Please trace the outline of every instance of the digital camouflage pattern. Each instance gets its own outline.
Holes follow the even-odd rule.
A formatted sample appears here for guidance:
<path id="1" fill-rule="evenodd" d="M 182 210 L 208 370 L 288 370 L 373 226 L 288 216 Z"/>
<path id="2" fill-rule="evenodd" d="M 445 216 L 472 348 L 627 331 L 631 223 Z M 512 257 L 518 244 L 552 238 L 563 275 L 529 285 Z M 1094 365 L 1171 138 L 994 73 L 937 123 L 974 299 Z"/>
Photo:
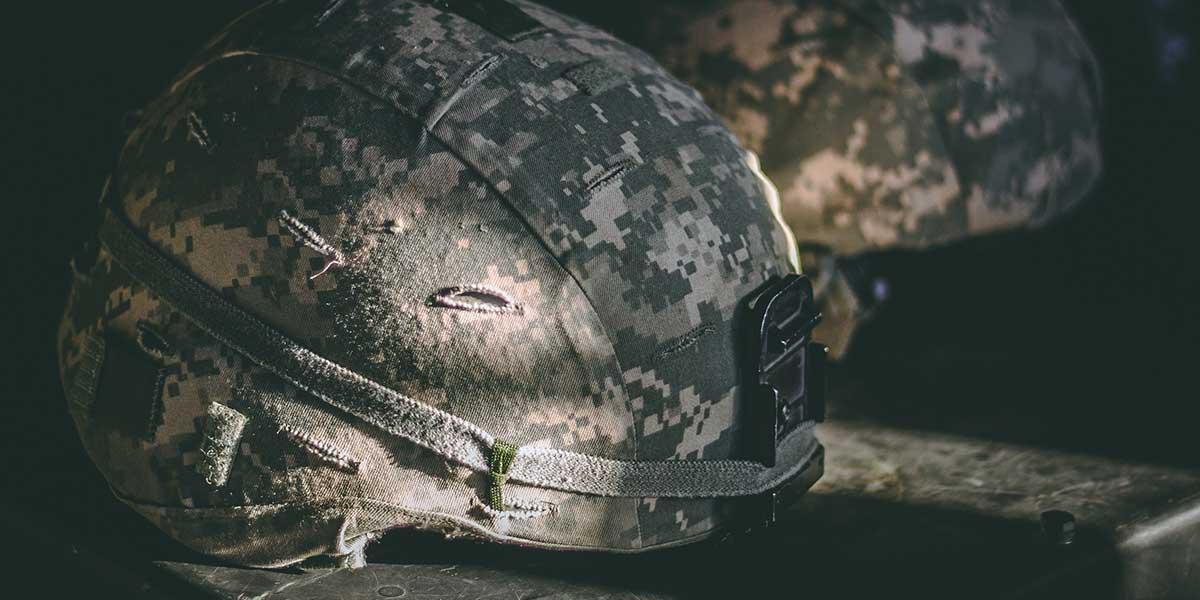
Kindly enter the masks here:
<path id="1" fill-rule="evenodd" d="M 623 0 L 583 4 L 569 0 L 550 0 L 551 4 L 589 18 L 656 57 L 671 73 L 697 88 L 747 147 L 761 155 L 765 172 L 779 186 L 784 217 L 809 257 L 805 268 L 814 279 L 825 318 L 816 332 L 837 358 L 845 353 L 856 330 L 880 298 L 861 294 L 842 269 L 843 257 L 890 248 L 922 248 L 1001 230 L 1040 227 L 1079 205 L 1100 175 L 1099 122 L 1101 91 L 1098 62 L 1058 0 L 668 0 L 652 3 Z"/>
<path id="2" fill-rule="evenodd" d="M 1100 80 L 1097 64 L 1085 41 L 1057 0 L 712 0 L 655 3 L 653 10 L 638 4 L 638 20 L 610 7 L 579 9 L 655 56 L 672 73 L 698 89 L 746 146 L 762 157 L 765 172 L 780 189 L 784 215 L 800 242 L 841 256 L 876 249 L 925 247 L 1001 229 L 1039 226 L 1079 204 L 1101 172 L 1099 141 Z"/>
<path id="3" fill-rule="evenodd" d="M 649 57 L 600 31 L 532 4 L 355 0 L 266 3 L 223 30 L 147 111 L 125 145 L 112 194 L 123 217 L 161 252 L 227 299 L 303 346 L 382 385 L 463 418 L 508 442 L 625 460 L 716 459 L 740 456 L 745 409 L 734 369 L 733 314 L 740 301 L 770 278 L 791 272 L 787 239 L 743 150 L 696 92 L 671 77 Z M 81 263 L 60 332 L 61 374 L 84 445 L 121 498 L 186 545 L 237 563 L 276 566 L 323 554 L 360 562 L 364 543 L 389 527 L 412 526 L 542 546 L 635 551 L 700 539 L 733 518 L 733 500 L 596 497 L 517 485 L 507 487 L 505 511 L 486 506 L 487 477 L 328 408 L 216 340 L 129 276 L 103 248 L 90 266 Z M 444 290 L 461 286 L 502 290 L 520 309 L 472 310 L 432 302 Z M 139 348 L 140 376 L 151 383 L 108 377 L 119 348 Z M 214 401 L 246 417 L 244 430 L 205 423 Z M 470 300 L 493 307 L 498 300 L 476 292 Z M 136 428 L 108 425 L 131 418 Z"/>

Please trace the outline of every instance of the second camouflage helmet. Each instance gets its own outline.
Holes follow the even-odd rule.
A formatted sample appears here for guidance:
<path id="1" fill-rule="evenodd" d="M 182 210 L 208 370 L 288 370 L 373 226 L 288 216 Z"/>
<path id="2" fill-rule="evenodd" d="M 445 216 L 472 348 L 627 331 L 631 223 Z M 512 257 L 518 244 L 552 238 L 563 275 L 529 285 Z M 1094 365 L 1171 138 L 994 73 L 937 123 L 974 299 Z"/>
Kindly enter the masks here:
<path id="1" fill-rule="evenodd" d="M 766 173 L 780 188 L 784 216 L 802 245 L 822 247 L 840 256 L 891 248 L 921 248 L 1006 229 L 1042 226 L 1081 204 L 1100 175 L 1101 76 L 1092 50 L 1059 0 L 663 0 L 650 4 L 626 0 L 580 5 L 569 0 L 550 0 L 553 5 L 572 6 L 651 54 L 676 76 L 698 89 L 746 146 L 761 155 Z M 637 10 L 639 19 L 623 18 Z"/>

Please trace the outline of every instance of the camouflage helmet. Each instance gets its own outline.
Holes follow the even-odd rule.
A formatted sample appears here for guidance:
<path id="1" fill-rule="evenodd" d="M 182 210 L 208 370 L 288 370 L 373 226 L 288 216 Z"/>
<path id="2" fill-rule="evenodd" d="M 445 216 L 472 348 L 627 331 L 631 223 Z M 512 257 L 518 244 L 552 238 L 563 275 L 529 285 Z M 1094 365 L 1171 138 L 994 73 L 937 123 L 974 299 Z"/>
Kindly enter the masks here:
<path id="1" fill-rule="evenodd" d="M 365 543 L 390 529 L 404 526 L 540 547 L 632 552 L 686 543 L 754 518 L 778 491 L 806 489 L 821 472 L 822 452 L 812 426 L 820 418 L 819 347 L 809 344 L 812 297 L 754 163 L 696 92 L 675 80 L 646 55 L 589 26 L 527 2 L 324 0 L 270 2 L 242 16 L 219 34 L 146 111 L 124 146 L 105 199 L 97 249 L 74 263 L 75 280 L 59 335 L 60 374 L 82 443 L 119 498 L 171 536 L 198 551 L 239 564 L 277 567 L 320 556 L 359 565 Z"/>
<path id="2" fill-rule="evenodd" d="M 583 6 L 568 0 L 546 0 L 555 6 L 570 6 L 655 56 L 673 74 L 697 88 L 748 148 L 762 155 L 765 173 L 779 185 L 783 215 L 799 241 L 825 318 L 816 334 L 830 344 L 833 359 L 845 354 L 856 331 L 886 297 L 886 285 L 862 272 L 872 250 L 919 249 L 1003 230 L 1041 227 L 1080 205 L 1101 174 L 1100 135 L 1101 83 L 1098 65 L 1087 43 L 1058 0 L 661 0 L 650 5 L 634 0 L 615 0 Z M 637 9 L 639 19 L 622 18 Z"/>
<path id="3" fill-rule="evenodd" d="M 802 245 L 842 255 L 889 248 L 923 248 L 997 230 L 1041 226 L 1078 205 L 1101 174 L 1099 128 L 1101 85 L 1098 65 L 1086 41 L 1058 0 L 663 0 L 639 19 L 609 23 L 597 5 L 594 16 L 632 43 L 650 52 L 673 74 L 698 89 L 747 147 L 762 156 L 765 173 L 779 186 L 784 216 Z"/>

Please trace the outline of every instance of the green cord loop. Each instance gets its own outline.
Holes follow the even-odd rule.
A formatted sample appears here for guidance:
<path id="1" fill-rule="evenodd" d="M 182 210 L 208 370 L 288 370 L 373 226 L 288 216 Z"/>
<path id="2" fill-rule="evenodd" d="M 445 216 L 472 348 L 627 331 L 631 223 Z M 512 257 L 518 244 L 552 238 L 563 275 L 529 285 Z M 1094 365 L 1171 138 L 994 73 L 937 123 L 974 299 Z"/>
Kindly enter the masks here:
<path id="1" fill-rule="evenodd" d="M 517 453 L 517 446 L 502 440 L 496 440 L 492 447 L 489 459 L 490 480 L 489 501 L 491 508 L 498 510 L 504 510 L 503 487 L 508 477 L 508 472 Z"/>

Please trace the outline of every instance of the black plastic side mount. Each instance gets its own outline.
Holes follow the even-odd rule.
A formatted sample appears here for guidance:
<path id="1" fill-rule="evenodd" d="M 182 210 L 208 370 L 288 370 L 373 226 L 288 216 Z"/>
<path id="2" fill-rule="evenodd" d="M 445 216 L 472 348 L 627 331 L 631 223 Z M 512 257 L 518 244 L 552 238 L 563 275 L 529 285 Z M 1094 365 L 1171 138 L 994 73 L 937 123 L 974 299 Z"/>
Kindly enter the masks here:
<path id="1" fill-rule="evenodd" d="M 743 370 L 750 417 L 749 456 L 769 467 L 776 465 L 776 447 L 781 440 L 804 422 L 823 422 L 825 410 L 825 369 L 827 346 L 811 341 L 811 335 L 822 316 L 816 306 L 810 281 L 805 276 L 795 274 L 772 280 L 749 299 L 743 317 L 746 321 L 742 328 L 745 360 Z"/>

